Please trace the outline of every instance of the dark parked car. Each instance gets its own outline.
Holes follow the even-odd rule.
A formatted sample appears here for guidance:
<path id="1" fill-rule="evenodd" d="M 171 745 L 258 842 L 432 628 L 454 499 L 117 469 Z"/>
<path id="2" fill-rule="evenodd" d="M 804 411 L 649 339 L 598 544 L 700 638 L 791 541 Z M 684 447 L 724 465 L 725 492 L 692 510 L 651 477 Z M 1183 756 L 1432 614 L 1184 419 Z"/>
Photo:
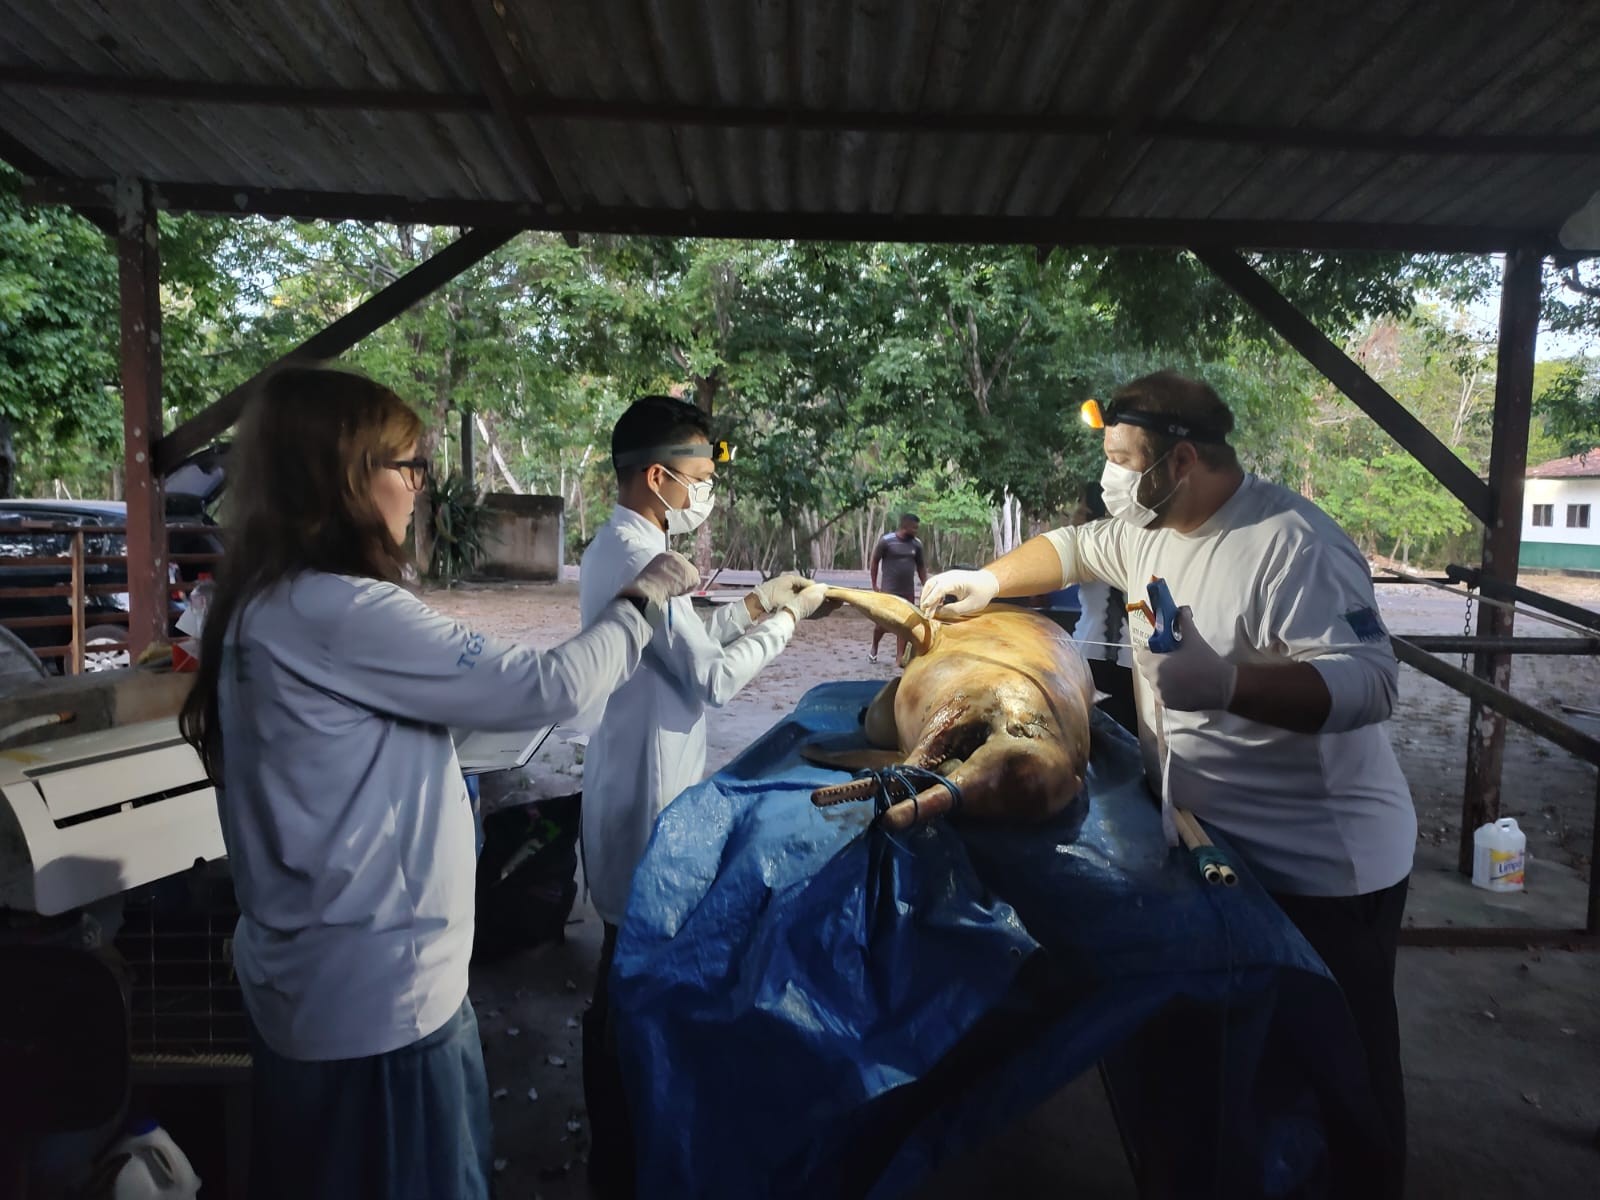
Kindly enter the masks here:
<path id="1" fill-rule="evenodd" d="M 121 529 L 126 523 L 126 504 L 112 501 L 0 500 L 0 589 L 58 586 L 70 582 L 70 533 L 25 533 L 22 526 L 41 524 L 81 527 L 85 530 L 85 556 L 121 556 L 127 551 L 123 533 L 93 534 L 95 528 Z M 182 463 L 166 478 L 166 513 L 168 526 L 212 525 L 211 511 L 223 488 L 226 446 L 211 448 Z M 126 621 L 97 619 L 97 615 L 128 612 L 128 597 L 124 591 L 85 597 L 86 664 L 91 670 L 126 663 L 126 652 L 96 651 L 94 646 L 125 641 Z M 69 615 L 71 602 L 67 596 L 0 598 L 0 619 Z M 221 539 L 214 533 L 177 529 L 169 533 L 169 554 L 221 554 Z M 25 627 L 14 632 L 32 648 L 64 645 L 70 636 L 66 626 Z M 125 585 L 127 576 L 124 563 L 85 563 L 85 585 Z M 210 568 L 200 563 L 174 563 L 169 568 L 171 582 L 192 581 Z M 8 565 L 8 560 L 45 557 L 61 558 L 61 565 Z M 171 621 L 175 621 L 184 609 L 183 590 L 175 587 L 171 595 Z M 60 669 L 61 659 L 46 660 L 53 669 Z"/>

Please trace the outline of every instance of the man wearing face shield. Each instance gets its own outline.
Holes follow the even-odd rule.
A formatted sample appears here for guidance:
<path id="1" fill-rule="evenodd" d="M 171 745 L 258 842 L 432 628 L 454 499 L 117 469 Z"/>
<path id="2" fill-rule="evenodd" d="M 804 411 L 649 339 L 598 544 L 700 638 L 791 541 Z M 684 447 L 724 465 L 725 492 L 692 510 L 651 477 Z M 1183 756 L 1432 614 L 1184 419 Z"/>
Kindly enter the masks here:
<path id="1" fill-rule="evenodd" d="M 760 585 L 738 603 L 725 605 L 703 620 L 687 595 L 672 601 L 633 678 L 610 695 L 602 715 L 591 714 L 581 723 L 594 729 L 585 756 L 581 841 L 586 879 L 593 903 L 604 923 L 604 940 L 593 1003 L 583 1022 L 584 1074 L 592 1137 L 590 1179 L 600 1196 L 630 1196 L 633 1186 L 631 1144 L 607 1002 L 607 979 L 635 868 L 642 857 L 658 814 L 685 788 L 701 780 L 706 764 L 706 708 L 723 706 L 789 644 L 799 621 L 818 613 L 826 590 L 799 575 L 785 575 Z M 612 457 L 619 491 L 616 509 L 583 555 L 580 571 L 580 605 L 584 628 L 601 619 L 607 603 L 640 568 L 670 546 L 671 539 L 693 533 L 713 511 L 718 460 L 727 461 L 726 446 L 712 442 L 708 419 L 692 404 L 666 396 L 647 396 L 630 405 L 612 429 Z"/>
<path id="2" fill-rule="evenodd" d="M 1402 1195 L 1405 1134 L 1404 1098 L 1393 984 L 1396 945 L 1417 832 L 1412 799 L 1384 729 L 1396 694 L 1398 667 L 1377 609 L 1367 561 L 1327 515 L 1301 496 L 1243 471 L 1227 441 L 1233 416 L 1209 385 L 1163 371 L 1121 387 L 1103 412 L 1085 404 L 1085 419 L 1104 428 L 1103 498 L 1112 520 L 1048 532 L 978 571 L 951 571 L 930 579 L 922 592 L 923 609 L 948 617 L 977 613 L 998 596 L 1025 596 L 1084 581 L 1101 580 L 1138 599 L 1153 576 L 1163 577 L 1181 608 L 1179 648 L 1161 655 L 1148 650 L 1151 622 L 1143 611 L 1130 612 L 1140 739 L 1151 787 L 1219 828 L 1323 959 L 1344 991 L 1362 1039 L 1391 1144 L 1371 1147 L 1373 1195 Z"/>

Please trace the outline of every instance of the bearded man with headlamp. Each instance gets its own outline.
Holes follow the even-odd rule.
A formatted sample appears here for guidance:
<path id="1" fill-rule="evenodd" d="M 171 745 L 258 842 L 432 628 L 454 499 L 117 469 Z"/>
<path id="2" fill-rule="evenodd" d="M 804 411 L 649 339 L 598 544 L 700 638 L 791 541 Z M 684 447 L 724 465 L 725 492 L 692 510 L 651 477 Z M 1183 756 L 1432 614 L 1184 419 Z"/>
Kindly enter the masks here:
<path id="1" fill-rule="evenodd" d="M 1229 441 L 1233 415 L 1210 385 L 1165 370 L 1120 387 L 1103 410 L 1094 400 L 1084 406 L 1084 422 L 1104 432 L 1103 496 L 1111 520 L 1049 531 L 977 571 L 950 571 L 929 579 L 922 593 L 923 610 L 950 619 L 977 613 L 998 597 L 1023 597 L 1097 579 L 1139 598 L 1153 577 L 1163 578 L 1180 607 L 1178 648 L 1162 654 L 1150 651 L 1151 614 L 1129 606 L 1140 735 L 1148 779 L 1156 791 L 1219 829 L 1328 965 L 1346 996 L 1363 1044 L 1390 1142 L 1371 1147 L 1373 1195 L 1400 1196 L 1403 1189 L 1405 1110 L 1393 981 L 1397 941 L 1416 839 L 1415 809 L 1385 729 L 1397 692 L 1398 666 L 1376 605 L 1368 563 L 1349 538 L 1312 501 L 1243 470 Z"/>

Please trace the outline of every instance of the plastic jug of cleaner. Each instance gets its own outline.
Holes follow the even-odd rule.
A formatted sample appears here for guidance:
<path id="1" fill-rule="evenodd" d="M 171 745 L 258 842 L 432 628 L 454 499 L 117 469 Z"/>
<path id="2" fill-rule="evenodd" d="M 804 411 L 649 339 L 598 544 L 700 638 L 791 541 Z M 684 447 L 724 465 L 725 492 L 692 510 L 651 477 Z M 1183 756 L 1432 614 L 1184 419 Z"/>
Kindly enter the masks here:
<path id="1" fill-rule="evenodd" d="M 1524 890 L 1526 849 L 1526 836 L 1513 818 L 1503 818 L 1482 826 L 1475 831 L 1472 882 L 1475 886 L 1497 892 L 1515 892 Z"/>
<path id="2" fill-rule="evenodd" d="M 202 1184 L 187 1158 L 165 1131 L 154 1120 L 139 1119 L 129 1122 L 126 1136 L 113 1146 L 101 1165 L 115 1171 L 104 1191 L 95 1192 L 112 1200 L 196 1200 Z"/>

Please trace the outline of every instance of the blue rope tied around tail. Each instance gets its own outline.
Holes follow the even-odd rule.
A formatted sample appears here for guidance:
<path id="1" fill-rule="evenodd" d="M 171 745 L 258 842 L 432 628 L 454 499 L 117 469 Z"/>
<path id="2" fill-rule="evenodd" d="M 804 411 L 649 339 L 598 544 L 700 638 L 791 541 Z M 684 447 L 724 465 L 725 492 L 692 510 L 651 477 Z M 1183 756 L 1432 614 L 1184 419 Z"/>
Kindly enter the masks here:
<path id="1" fill-rule="evenodd" d="M 872 778 L 876 784 L 874 799 L 876 817 L 881 817 L 892 805 L 910 799 L 914 807 L 914 818 L 920 815 L 915 812 L 916 799 L 919 792 L 935 784 L 941 784 L 949 790 L 953 799 L 952 811 L 959 810 L 962 804 L 962 794 L 959 786 L 947 777 L 928 769 L 901 764 L 875 768 L 868 768 L 855 773 L 854 778 Z"/>

